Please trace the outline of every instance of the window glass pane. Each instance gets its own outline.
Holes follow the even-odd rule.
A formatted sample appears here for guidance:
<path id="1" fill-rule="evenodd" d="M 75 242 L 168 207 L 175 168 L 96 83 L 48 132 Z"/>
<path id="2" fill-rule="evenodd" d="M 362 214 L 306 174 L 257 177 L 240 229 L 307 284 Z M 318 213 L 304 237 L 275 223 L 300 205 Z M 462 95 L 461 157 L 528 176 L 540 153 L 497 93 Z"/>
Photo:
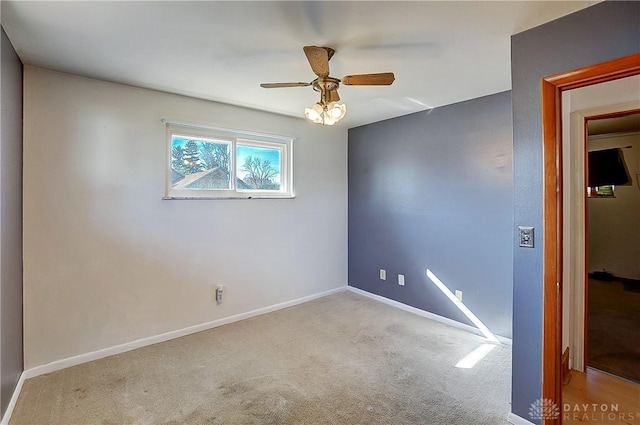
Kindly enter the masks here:
<path id="1" fill-rule="evenodd" d="M 173 189 L 203 189 L 207 190 L 218 189 L 231 189 L 229 160 L 230 152 L 230 144 L 227 142 L 201 138 L 196 138 L 187 136 L 173 135 L 171 139 L 171 184 Z"/>
<path id="2" fill-rule="evenodd" d="M 608 186 L 590 187 L 587 189 L 588 197 L 593 198 L 604 197 L 615 198 L 615 185 L 610 185 Z"/>
<path id="3" fill-rule="evenodd" d="M 280 148 L 260 147 L 245 145 L 238 143 L 236 151 L 236 163 L 237 185 L 237 190 L 280 190 L 282 186 L 281 165 L 282 156 Z"/>

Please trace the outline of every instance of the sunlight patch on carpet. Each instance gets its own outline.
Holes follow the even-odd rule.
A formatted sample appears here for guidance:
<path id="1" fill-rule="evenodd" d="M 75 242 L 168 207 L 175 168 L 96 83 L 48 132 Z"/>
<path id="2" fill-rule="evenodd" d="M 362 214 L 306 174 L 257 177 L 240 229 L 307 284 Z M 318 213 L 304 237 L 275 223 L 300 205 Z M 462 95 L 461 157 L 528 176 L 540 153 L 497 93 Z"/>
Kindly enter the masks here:
<path id="1" fill-rule="evenodd" d="M 458 362 L 454 367 L 460 368 L 471 369 L 489 353 L 497 346 L 494 344 L 482 344 Z"/>

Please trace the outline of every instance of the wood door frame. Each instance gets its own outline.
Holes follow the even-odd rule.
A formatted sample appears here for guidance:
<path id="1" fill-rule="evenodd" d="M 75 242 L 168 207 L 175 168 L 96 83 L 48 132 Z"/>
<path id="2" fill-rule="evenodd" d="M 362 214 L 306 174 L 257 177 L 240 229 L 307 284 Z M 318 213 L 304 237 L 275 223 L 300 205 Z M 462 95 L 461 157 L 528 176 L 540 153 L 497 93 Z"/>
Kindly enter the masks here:
<path id="1" fill-rule="evenodd" d="M 562 92 L 569 90 L 640 74 L 640 52 L 631 55 L 551 76 L 542 79 L 543 175 L 543 299 L 542 398 L 552 400 L 562 409 L 562 260 L 563 234 L 562 236 L 563 199 L 562 176 Z M 555 419 L 543 419 L 543 425 L 557 425 L 562 423 L 562 417 Z"/>

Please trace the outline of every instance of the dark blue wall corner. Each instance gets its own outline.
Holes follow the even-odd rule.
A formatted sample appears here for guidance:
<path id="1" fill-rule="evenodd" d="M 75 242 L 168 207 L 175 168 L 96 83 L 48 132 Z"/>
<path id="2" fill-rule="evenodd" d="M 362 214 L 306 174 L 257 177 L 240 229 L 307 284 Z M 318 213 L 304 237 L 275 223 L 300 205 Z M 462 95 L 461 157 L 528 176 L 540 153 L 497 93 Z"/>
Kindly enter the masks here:
<path id="1" fill-rule="evenodd" d="M 1 124 L 0 151 L 0 220 L 1 227 L 0 238 L 0 417 L 4 416 L 23 369 L 23 350 L 22 267 L 23 263 L 22 252 L 22 113 L 23 109 L 22 98 L 23 89 L 22 64 L 3 29 L 1 29 L 1 73 L 0 120 Z"/>
<path id="2" fill-rule="evenodd" d="M 513 197 L 512 174 L 512 120 L 510 91 L 351 129 L 348 136 L 349 231 L 349 285 L 424 310 L 467 324 L 472 324 L 425 275 L 428 267 L 451 291 L 462 290 L 464 304 L 496 334 L 511 338 L 512 300 L 512 254 Z M 397 274 L 405 274 L 406 286 L 398 286 Z M 379 280 L 380 268 L 387 270 L 387 281 Z"/>
<path id="3" fill-rule="evenodd" d="M 513 36 L 512 41 L 512 87 L 514 130 L 514 225 L 535 226 L 537 231 L 536 249 L 517 248 L 514 236 L 513 291 L 513 345 L 512 412 L 527 419 L 530 405 L 541 397 L 542 357 L 542 288 L 543 258 L 542 243 L 543 207 L 542 184 L 541 79 L 548 76 L 635 53 L 640 52 L 640 2 L 605 1 L 549 23 Z"/>

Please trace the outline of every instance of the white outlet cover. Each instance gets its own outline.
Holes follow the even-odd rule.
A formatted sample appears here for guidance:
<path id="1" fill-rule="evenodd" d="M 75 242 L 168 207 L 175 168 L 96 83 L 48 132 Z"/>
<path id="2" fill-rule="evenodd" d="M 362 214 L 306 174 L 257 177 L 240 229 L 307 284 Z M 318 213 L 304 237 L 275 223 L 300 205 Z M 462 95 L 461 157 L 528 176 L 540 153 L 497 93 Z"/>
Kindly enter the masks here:
<path id="1" fill-rule="evenodd" d="M 379 274 L 380 280 L 386 280 L 386 270 L 384 269 L 380 269 Z"/>
<path id="2" fill-rule="evenodd" d="M 403 274 L 399 274 L 398 277 L 398 283 L 400 286 L 404 286 L 405 284 L 405 276 Z"/>

